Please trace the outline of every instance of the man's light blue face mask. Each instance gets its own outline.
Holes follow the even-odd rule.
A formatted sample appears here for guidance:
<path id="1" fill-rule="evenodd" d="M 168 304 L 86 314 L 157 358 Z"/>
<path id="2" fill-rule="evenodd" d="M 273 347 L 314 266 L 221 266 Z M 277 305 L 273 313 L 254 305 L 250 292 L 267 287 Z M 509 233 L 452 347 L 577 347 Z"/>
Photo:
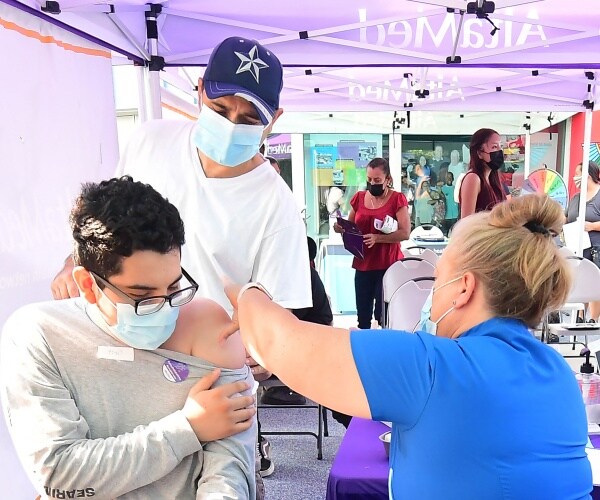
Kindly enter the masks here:
<path id="1" fill-rule="evenodd" d="M 193 135 L 193 142 L 200 151 L 219 164 L 230 167 L 235 167 L 253 158 L 259 151 L 265 127 L 261 125 L 235 124 L 209 107 L 203 104 Z"/>
<path id="2" fill-rule="evenodd" d="M 452 283 L 462 279 L 462 275 L 449 281 L 437 287 L 432 288 L 421 310 L 421 318 L 415 330 L 416 331 L 423 331 L 437 336 L 437 326 L 442 319 L 455 309 L 454 301 L 451 308 L 446 311 L 438 320 L 434 321 L 431 318 L 432 301 L 434 292 Z"/>

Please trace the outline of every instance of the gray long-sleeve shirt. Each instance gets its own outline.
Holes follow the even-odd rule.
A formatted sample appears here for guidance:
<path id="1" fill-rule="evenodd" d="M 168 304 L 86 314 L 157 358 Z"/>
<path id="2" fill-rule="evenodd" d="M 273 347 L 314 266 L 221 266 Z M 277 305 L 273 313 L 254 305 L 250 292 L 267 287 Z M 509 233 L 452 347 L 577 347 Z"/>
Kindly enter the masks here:
<path id="1" fill-rule="evenodd" d="M 255 498 L 254 468 L 255 460 L 256 425 L 230 438 L 201 444 L 181 410 L 191 386 L 215 368 L 212 364 L 195 357 L 160 349 L 153 351 L 133 350 L 120 344 L 95 324 L 86 313 L 82 298 L 34 304 L 21 308 L 10 317 L 3 330 L 0 349 L 1 391 L 10 432 L 25 469 L 41 494 L 56 498 L 75 498 L 79 497 L 140 499 Z M 238 370 L 223 369 L 217 385 L 244 379 L 252 386 L 252 377 L 246 366 Z M 173 366 L 181 378 L 187 378 L 178 383 L 173 382 Z"/>

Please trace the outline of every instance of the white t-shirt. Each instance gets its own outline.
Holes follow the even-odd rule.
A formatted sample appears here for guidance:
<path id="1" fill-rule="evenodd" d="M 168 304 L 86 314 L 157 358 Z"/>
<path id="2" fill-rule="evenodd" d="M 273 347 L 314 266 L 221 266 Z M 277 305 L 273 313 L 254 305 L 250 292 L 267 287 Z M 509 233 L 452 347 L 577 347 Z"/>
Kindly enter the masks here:
<path id="1" fill-rule="evenodd" d="M 182 265 L 199 284 L 199 295 L 214 300 L 231 313 L 232 308 L 223 290 L 222 277 L 226 276 L 235 282 L 243 284 L 253 280 L 262 283 L 280 306 L 292 309 L 310 307 L 312 303 L 308 254 L 305 227 L 290 189 L 267 161 L 250 172 L 234 178 L 206 178 L 192 139 L 195 122 L 157 120 L 148 122 L 139 128 L 130 139 L 117 170 L 117 175 L 130 175 L 135 180 L 150 184 L 178 208 L 184 222 L 186 242 L 182 249 Z"/>

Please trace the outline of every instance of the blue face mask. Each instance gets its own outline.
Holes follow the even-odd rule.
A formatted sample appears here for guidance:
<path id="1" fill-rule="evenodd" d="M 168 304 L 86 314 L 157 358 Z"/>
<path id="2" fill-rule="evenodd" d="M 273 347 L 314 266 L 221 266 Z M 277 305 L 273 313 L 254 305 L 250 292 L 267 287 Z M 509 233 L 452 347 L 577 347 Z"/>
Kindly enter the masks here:
<path id="1" fill-rule="evenodd" d="M 193 135 L 193 142 L 200 151 L 219 164 L 224 166 L 235 167 L 249 160 L 258 153 L 265 127 L 259 125 L 235 124 L 203 104 Z"/>
<path id="2" fill-rule="evenodd" d="M 432 335 L 437 335 L 437 326 L 445 316 L 446 316 L 455 309 L 454 305 L 443 314 L 436 322 L 431 319 L 431 311 L 432 307 L 433 293 L 443 287 L 461 279 L 461 276 L 435 288 L 432 288 L 422 308 L 419 323 L 415 329 L 415 331 L 423 331 Z"/>
<path id="3" fill-rule="evenodd" d="M 98 309 L 103 323 L 110 334 L 125 344 L 136 349 L 147 350 L 155 350 L 170 338 L 175 328 L 179 312 L 179 307 L 171 307 L 169 303 L 165 303 L 161 309 L 154 313 L 140 316 L 135 313 L 135 309 L 133 305 L 122 303 L 114 303 L 102 292 L 101 292 L 116 309 L 117 313 L 117 324 L 113 326 L 107 324 L 105 319 Z"/>
<path id="4" fill-rule="evenodd" d="M 158 312 L 141 316 L 136 314 L 134 306 L 122 303 L 116 303 L 117 315 L 117 324 L 110 327 L 114 336 L 126 344 L 136 349 L 149 350 L 155 350 L 167 340 L 172 335 L 175 328 L 179 312 L 179 307 L 172 307 L 166 302 Z"/>

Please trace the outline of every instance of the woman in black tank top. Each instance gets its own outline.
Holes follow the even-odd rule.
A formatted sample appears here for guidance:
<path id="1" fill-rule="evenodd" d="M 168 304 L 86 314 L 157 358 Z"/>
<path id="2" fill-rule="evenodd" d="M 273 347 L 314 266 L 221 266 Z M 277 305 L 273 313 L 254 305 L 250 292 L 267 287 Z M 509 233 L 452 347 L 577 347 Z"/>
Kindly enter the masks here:
<path id="1" fill-rule="evenodd" d="M 492 129 L 483 128 L 473 134 L 470 144 L 470 159 L 469 168 L 461 183 L 459 195 L 460 211 L 460 217 L 463 218 L 474 213 L 491 209 L 496 204 L 506 199 L 498 171 L 504 165 L 504 155 L 500 141 L 500 135 Z"/>

